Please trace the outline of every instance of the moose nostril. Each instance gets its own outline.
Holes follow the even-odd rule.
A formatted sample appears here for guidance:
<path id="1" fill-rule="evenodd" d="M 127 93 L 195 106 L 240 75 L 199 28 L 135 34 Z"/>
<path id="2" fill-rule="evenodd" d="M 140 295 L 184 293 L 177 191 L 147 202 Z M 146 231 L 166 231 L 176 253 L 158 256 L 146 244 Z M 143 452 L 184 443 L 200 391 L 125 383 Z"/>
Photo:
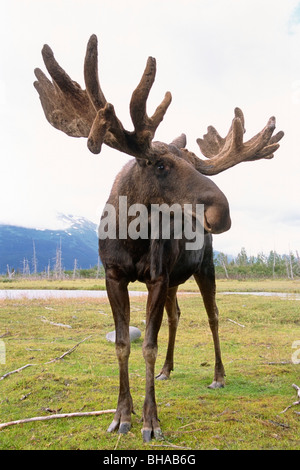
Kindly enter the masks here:
<path id="1" fill-rule="evenodd" d="M 204 214 L 204 227 L 206 231 L 211 233 L 215 233 L 215 234 L 224 232 L 230 229 L 231 223 L 229 212 L 224 205 L 216 205 L 208 207 Z"/>
<path id="2" fill-rule="evenodd" d="M 205 212 L 204 214 L 204 227 L 207 232 L 211 232 L 212 231 L 212 227 L 210 223 L 208 222 L 207 217 Z"/>

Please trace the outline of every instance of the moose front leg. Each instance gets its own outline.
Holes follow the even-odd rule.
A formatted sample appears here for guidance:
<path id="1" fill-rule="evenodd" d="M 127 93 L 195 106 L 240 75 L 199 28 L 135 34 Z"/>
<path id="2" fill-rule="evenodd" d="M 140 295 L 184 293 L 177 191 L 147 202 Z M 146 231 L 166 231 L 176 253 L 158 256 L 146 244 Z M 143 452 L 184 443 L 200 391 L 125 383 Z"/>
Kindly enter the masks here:
<path id="1" fill-rule="evenodd" d="M 158 439 L 162 437 L 162 433 L 160 428 L 155 397 L 155 365 L 157 354 L 157 337 L 162 321 L 165 302 L 167 297 L 168 287 L 168 283 L 166 279 L 161 279 L 152 281 L 147 284 L 148 292 L 145 338 L 143 344 L 143 354 L 146 365 L 146 390 L 143 411 L 143 424 L 142 433 L 144 442 L 149 442 L 153 436 Z"/>
<path id="2" fill-rule="evenodd" d="M 127 285 L 126 281 L 119 280 L 114 277 L 113 273 L 108 273 L 106 277 L 106 285 L 108 295 L 114 318 L 116 333 L 116 341 L 115 345 L 117 358 L 119 363 L 119 395 L 117 409 L 113 420 L 108 429 L 109 433 L 119 428 L 119 433 L 127 433 L 131 427 L 131 413 L 133 413 L 133 404 L 130 392 L 128 368 L 128 363 L 130 351 L 129 323 L 130 317 L 130 309 Z"/>

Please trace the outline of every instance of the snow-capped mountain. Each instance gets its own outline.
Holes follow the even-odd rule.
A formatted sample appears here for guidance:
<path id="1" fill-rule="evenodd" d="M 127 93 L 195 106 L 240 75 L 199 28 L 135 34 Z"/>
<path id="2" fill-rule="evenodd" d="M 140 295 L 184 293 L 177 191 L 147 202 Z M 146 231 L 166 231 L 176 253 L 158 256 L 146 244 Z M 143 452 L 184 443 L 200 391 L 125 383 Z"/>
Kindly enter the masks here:
<path id="1" fill-rule="evenodd" d="M 31 272 L 34 270 L 34 257 L 37 263 L 37 271 L 40 272 L 48 268 L 53 269 L 56 259 L 57 249 L 61 248 L 62 267 L 67 270 L 73 269 L 74 265 L 74 260 L 76 259 L 78 268 L 86 269 L 97 265 L 98 261 L 98 248 L 97 225 L 84 217 L 71 215 L 59 214 L 58 217 L 60 225 L 62 228 L 58 230 L 29 228 L 9 225 L 0 225 L 0 273 L 6 273 L 8 264 L 11 272 L 12 269 L 22 271 L 26 260 Z"/>

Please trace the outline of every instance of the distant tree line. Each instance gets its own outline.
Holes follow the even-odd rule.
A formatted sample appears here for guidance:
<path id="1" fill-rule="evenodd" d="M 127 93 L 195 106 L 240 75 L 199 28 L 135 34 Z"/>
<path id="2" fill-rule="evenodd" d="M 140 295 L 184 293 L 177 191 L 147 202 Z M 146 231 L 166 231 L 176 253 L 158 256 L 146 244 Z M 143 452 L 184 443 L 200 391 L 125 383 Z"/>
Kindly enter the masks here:
<path id="1" fill-rule="evenodd" d="M 271 251 L 268 255 L 260 253 L 256 256 L 248 256 L 244 246 L 235 258 L 221 252 L 215 253 L 214 258 L 215 269 L 217 278 L 238 279 L 281 278 L 295 279 L 300 277 L 300 259 L 298 251 L 287 254 L 281 255 L 275 251 Z M 30 264 L 27 258 L 23 258 L 22 269 L 16 272 L 7 265 L 6 276 L 10 279 L 16 277 L 41 277 L 50 279 L 81 278 L 103 278 L 105 273 L 99 257 L 97 265 L 88 269 L 81 269 L 76 258 L 74 260 L 74 265 L 73 270 L 64 270 L 63 263 L 61 241 L 57 247 L 55 259 L 45 267 L 43 271 L 38 272 L 38 261 L 36 255 L 35 245 L 33 241 L 33 256 Z"/>
<path id="2" fill-rule="evenodd" d="M 214 261 L 217 278 L 237 279 L 256 278 L 283 278 L 294 279 L 300 277 L 300 258 L 298 252 L 280 255 L 276 251 L 272 251 L 267 255 L 263 253 L 260 253 L 256 256 L 248 256 L 245 248 L 242 248 L 236 257 L 230 257 L 222 252 L 215 254 Z"/>
<path id="3" fill-rule="evenodd" d="M 49 258 L 48 265 L 41 271 L 38 270 L 38 262 L 36 254 L 35 242 L 33 240 L 33 254 L 31 262 L 25 257 L 23 259 L 21 268 L 16 271 L 15 269 L 7 265 L 6 270 L 6 276 L 8 279 L 19 278 L 38 278 L 59 279 L 74 278 L 72 279 L 81 278 L 99 278 L 104 277 L 104 270 L 99 257 L 97 265 L 88 269 L 83 269 L 78 266 L 78 260 L 74 257 L 74 266 L 72 270 L 66 270 L 63 265 L 63 257 L 61 239 L 58 245 L 57 245 L 55 258 L 51 261 Z"/>
<path id="4" fill-rule="evenodd" d="M 59 263 L 54 265 L 51 270 L 50 263 L 42 272 L 37 272 L 31 271 L 29 265 L 28 260 L 24 257 L 23 264 L 23 269 L 16 271 L 12 269 L 7 265 L 7 269 L 5 277 L 9 279 L 19 278 L 44 279 L 54 279 L 58 280 L 67 279 L 92 278 L 104 278 L 104 269 L 100 261 L 94 267 L 82 269 L 77 266 L 77 259 L 74 259 L 74 266 L 73 270 L 67 270 L 63 268 Z"/>

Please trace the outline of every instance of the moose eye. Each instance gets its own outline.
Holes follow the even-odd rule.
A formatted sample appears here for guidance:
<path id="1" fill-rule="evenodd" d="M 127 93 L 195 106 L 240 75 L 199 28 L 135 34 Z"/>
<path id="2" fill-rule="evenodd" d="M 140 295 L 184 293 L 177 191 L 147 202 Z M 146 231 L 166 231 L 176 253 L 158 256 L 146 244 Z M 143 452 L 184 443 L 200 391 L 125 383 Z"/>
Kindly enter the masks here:
<path id="1" fill-rule="evenodd" d="M 159 178 L 165 178 L 169 175 L 171 168 L 171 166 L 169 162 L 165 161 L 158 161 L 155 166 L 155 168 L 156 176 Z"/>

